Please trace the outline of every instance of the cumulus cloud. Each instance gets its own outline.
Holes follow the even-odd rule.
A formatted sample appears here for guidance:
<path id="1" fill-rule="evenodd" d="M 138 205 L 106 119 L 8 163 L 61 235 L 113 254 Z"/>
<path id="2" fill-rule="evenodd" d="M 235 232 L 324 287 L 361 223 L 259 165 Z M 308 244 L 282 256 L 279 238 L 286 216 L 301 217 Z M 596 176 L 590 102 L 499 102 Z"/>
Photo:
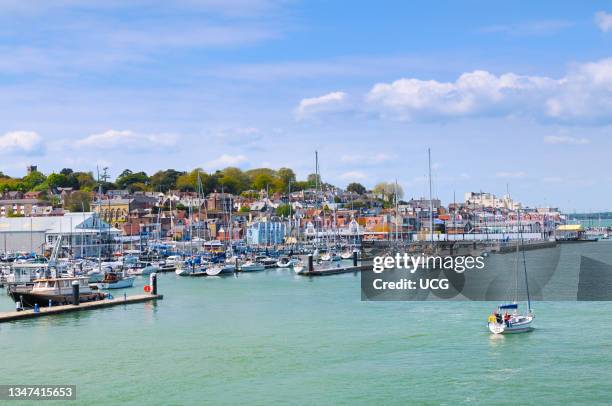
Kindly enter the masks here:
<path id="1" fill-rule="evenodd" d="M 162 133 L 152 134 L 146 134 L 138 133 L 128 130 L 109 130 L 105 132 L 91 135 L 77 141 L 75 145 L 80 148 L 95 148 L 107 150 L 112 149 L 147 150 L 175 146 L 178 138 L 175 134 L 166 134 Z"/>
<path id="2" fill-rule="evenodd" d="M 589 144 L 590 140 L 586 138 L 579 138 L 568 136 L 562 135 L 557 136 L 544 136 L 544 142 L 548 144 L 561 144 L 580 145 Z"/>
<path id="3" fill-rule="evenodd" d="M 612 30 L 612 13 L 607 13 L 604 11 L 600 11 L 595 14 L 595 21 L 600 30 L 604 32 L 608 32 L 608 31 Z"/>
<path id="4" fill-rule="evenodd" d="M 455 82 L 441 82 L 433 80 L 423 80 L 411 78 L 398 80 L 391 83 L 380 83 L 375 85 L 367 95 L 367 99 L 372 105 L 383 113 L 389 113 L 407 119 L 415 118 L 419 116 L 465 116 L 499 112 L 513 108 L 521 108 L 522 94 L 539 92 L 558 86 L 558 81 L 546 77 L 524 76 L 509 73 L 498 76 L 482 70 L 462 74 Z"/>
<path id="5" fill-rule="evenodd" d="M 226 167 L 232 166 L 236 166 L 243 163 L 247 162 L 249 160 L 243 155 L 235 155 L 223 154 L 216 159 L 206 163 L 205 167 L 209 169 L 222 169 Z"/>
<path id="6" fill-rule="evenodd" d="M 41 153 L 44 149 L 43 139 L 36 132 L 28 131 L 12 131 L 0 136 L 0 153 L 6 154 L 10 153 L 21 154 L 26 154 L 28 155 Z"/>
<path id="7" fill-rule="evenodd" d="M 341 110 L 346 104 L 347 94 L 340 91 L 336 91 L 317 97 L 302 99 L 299 104 L 296 110 L 296 114 L 298 118 L 304 118 L 311 115 L 324 112 L 332 112 Z"/>
<path id="8" fill-rule="evenodd" d="M 453 82 L 444 82 L 411 78 L 400 79 L 391 83 L 378 83 L 371 89 L 366 98 L 370 107 L 383 116 L 399 119 L 410 120 L 434 118 L 450 118 L 476 116 L 507 115 L 527 115 L 542 119 L 569 122 L 578 122 L 612 121 L 612 57 L 598 61 L 575 65 L 564 77 L 557 79 L 541 76 L 525 76 L 512 73 L 506 73 L 499 76 L 486 71 L 480 70 L 462 74 Z"/>

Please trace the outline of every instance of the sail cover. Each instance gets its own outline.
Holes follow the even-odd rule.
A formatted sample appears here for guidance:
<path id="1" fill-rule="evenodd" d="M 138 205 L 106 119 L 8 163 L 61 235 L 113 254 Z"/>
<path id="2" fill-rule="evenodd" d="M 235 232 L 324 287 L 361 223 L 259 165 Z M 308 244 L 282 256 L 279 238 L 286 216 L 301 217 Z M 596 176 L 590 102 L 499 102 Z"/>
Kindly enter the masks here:
<path id="1" fill-rule="evenodd" d="M 516 304 L 504 304 L 499 306 L 499 309 L 517 309 L 518 307 L 518 305 Z"/>

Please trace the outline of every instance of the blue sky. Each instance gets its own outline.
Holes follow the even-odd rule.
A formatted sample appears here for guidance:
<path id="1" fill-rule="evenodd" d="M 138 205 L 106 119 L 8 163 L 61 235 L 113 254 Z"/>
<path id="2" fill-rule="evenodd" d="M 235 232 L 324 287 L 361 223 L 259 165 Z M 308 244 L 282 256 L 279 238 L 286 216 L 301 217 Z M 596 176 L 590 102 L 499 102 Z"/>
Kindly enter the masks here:
<path id="1" fill-rule="evenodd" d="M 264 166 L 294 168 L 301 178 L 314 170 L 314 149 L 319 150 L 323 179 L 342 186 L 354 180 L 371 186 L 380 181 L 399 180 L 409 198 L 426 194 L 426 148 L 432 147 L 435 194 L 447 202 L 469 190 L 503 194 L 508 184 L 512 195 L 531 205 L 556 205 L 568 211 L 612 210 L 612 138 L 612 6 L 607 2 L 389 1 L 385 2 L 261 0 L 93 1 L 60 0 L 47 2 L 0 0 L 0 171 L 21 176 L 27 164 L 36 163 L 45 173 L 65 167 L 92 170 L 98 165 L 108 166 L 114 176 L 126 168 L 152 171 L 162 168 L 215 170 L 232 164 L 245 169 Z"/>

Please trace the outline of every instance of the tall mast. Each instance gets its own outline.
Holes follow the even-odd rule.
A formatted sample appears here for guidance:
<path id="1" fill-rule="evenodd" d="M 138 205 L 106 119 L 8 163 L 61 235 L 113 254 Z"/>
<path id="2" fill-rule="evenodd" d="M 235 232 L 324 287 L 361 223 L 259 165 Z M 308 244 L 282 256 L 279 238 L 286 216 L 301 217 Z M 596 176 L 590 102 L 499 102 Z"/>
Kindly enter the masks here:
<path id="1" fill-rule="evenodd" d="M 430 206 L 429 204 L 430 214 L 430 236 L 432 244 L 432 250 L 433 248 L 433 237 L 434 233 L 433 224 L 433 208 L 432 191 L 432 187 L 431 164 L 431 150 L 432 149 L 428 148 L 428 162 L 429 184 L 429 200 Z"/>
<path id="2" fill-rule="evenodd" d="M 526 256 L 524 246 L 523 249 L 523 253 L 522 251 L 524 269 L 524 273 L 526 289 L 527 298 L 528 306 L 528 311 L 531 311 L 531 305 L 529 288 L 528 283 L 527 271 L 526 260 Z M 523 244 L 523 235 L 521 227 L 520 210 L 520 209 L 517 211 L 518 215 L 519 235 L 521 247 Z"/>
<path id="3" fill-rule="evenodd" d="M 395 240 L 397 243 L 398 239 L 398 218 L 399 214 L 398 205 L 398 190 L 397 179 L 395 179 L 394 191 L 395 203 Z"/>

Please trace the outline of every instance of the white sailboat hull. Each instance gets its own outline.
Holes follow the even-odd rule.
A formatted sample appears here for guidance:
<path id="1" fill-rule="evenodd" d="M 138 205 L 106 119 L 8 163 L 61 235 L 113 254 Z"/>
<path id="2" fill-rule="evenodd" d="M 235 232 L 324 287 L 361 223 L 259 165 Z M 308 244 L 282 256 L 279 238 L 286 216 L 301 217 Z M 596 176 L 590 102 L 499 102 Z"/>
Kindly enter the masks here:
<path id="1" fill-rule="evenodd" d="M 520 318 L 512 318 L 507 326 L 505 323 L 495 323 L 489 322 L 488 327 L 489 331 L 494 334 L 508 334 L 521 333 L 528 332 L 533 330 L 533 316 L 520 316 Z"/>
<path id="2" fill-rule="evenodd" d="M 134 277 L 126 277 L 124 278 L 119 280 L 115 282 L 109 283 L 105 283 L 103 282 L 95 284 L 99 287 L 97 288 L 107 290 L 110 289 L 117 289 L 128 288 L 132 287 L 135 279 Z"/>

